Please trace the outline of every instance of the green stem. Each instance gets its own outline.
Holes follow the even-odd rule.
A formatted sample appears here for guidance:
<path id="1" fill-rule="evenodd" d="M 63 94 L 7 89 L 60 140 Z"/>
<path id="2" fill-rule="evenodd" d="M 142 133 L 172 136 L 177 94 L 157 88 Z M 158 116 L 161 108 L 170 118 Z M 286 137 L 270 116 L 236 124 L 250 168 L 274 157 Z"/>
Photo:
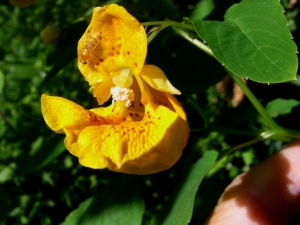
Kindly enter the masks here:
<path id="1" fill-rule="evenodd" d="M 256 109 L 265 121 L 271 130 L 276 131 L 279 127 L 266 111 L 265 109 L 258 100 L 248 87 L 242 80 L 241 78 L 235 75 L 230 71 L 227 68 L 228 73 L 230 74 L 233 79 L 239 86 L 243 91 L 252 104 Z"/>
<path id="2" fill-rule="evenodd" d="M 195 31 L 194 27 L 188 24 L 185 24 L 173 21 L 155 21 L 151 22 L 148 22 L 140 23 L 144 26 L 166 26 L 164 27 L 173 26 L 180 27 L 180 28 L 189 30 L 194 31 Z"/>
<path id="3" fill-rule="evenodd" d="M 174 27 L 172 27 L 174 31 L 175 31 L 181 36 L 188 41 L 203 51 L 209 55 L 213 57 L 215 57 L 212 51 L 206 44 L 202 42 L 198 39 L 197 39 L 190 37 L 190 35 L 185 31 L 181 29 Z"/>
<path id="4" fill-rule="evenodd" d="M 262 132 L 261 135 L 255 138 L 245 142 L 237 145 L 231 148 L 222 155 L 219 158 L 216 162 L 216 164 L 222 159 L 233 152 L 248 146 L 252 145 L 261 141 L 267 139 L 273 135 L 273 133 L 271 132 Z"/>

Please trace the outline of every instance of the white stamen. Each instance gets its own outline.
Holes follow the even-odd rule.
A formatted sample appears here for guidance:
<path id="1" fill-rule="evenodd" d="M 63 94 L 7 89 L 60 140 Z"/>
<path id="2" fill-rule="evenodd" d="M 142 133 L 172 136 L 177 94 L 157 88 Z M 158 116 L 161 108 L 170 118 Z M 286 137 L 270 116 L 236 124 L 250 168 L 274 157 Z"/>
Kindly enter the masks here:
<path id="1" fill-rule="evenodd" d="M 122 88 L 118 86 L 114 86 L 116 87 L 112 87 L 110 91 L 112 95 L 112 100 L 113 98 L 112 103 L 113 103 L 117 101 L 126 101 L 125 104 L 126 107 L 129 107 L 131 104 L 131 100 L 129 98 L 129 94 L 133 92 L 133 91 L 127 88 Z"/>

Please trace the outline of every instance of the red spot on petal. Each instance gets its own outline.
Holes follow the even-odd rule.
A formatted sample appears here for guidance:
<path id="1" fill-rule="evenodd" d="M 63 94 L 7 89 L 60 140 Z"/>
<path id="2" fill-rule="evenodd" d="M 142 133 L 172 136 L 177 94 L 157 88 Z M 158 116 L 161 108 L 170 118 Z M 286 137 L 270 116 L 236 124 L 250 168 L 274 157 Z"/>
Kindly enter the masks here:
<path id="1" fill-rule="evenodd" d="M 101 63 L 96 63 L 97 66 L 101 65 L 99 64 Z"/>
<path id="2" fill-rule="evenodd" d="M 129 113 L 130 116 L 133 116 L 133 113 Z"/>
<path id="3" fill-rule="evenodd" d="M 121 48 L 122 44 L 118 44 L 117 47 L 120 48 Z"/>
<path id="4" fill-rule="evenodd" d="M 117 51 L 116 54 L 120 54 L 120 51 Z"/>
<path id="5" fill-rule="evenodd" d="M 126 118 L 124 116 L 123 121 L 126 121 Z M 122 128 L 123 128 L 123 127 L 122 126 Z"/>
<path id="6" fill-rule="evenodd" d="M 112 50 L 115 50 L 114 46 L 113 48 L 112 46 Z"/>
<path id="7" fill-rule="evenodd" d="M 158 117 L 158 120 L 160 120 L 160 117 Z"/>
<path id="8" fill-rule="evenodd" d="M 104 62 L 104 59 L 100 58 L 99 60 L 100 62 Z"/>
<path id="9" fill-rule="evenodd" d="M 131 52 L 127 51 L 127 54 L 130 55 L 130 53 Z"/>
<path id="10" fill-rule="evenodd" d="M 138 66 L 136 62 L 135 63 L 136 68 Z"/>

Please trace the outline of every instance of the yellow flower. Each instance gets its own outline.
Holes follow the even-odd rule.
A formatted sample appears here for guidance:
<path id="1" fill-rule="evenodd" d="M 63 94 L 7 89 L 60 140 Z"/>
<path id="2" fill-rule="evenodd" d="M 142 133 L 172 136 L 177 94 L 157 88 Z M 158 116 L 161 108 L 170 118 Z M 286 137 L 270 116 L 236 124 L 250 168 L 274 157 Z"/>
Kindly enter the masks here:
<path id="1" fill-rule="evenodd" d="M 151 87 L 138 77 L 133 79 L 131 87 L 131 91 L 121 90 L 117 90 L 112 96 L 116 98 L 111 106 L 107 107 L 103 107 L 87 110 L 83 108 L 75 103 L 63 98 L 44 95 L 42 97 L 42 112 L 46 122 L 53 131 L 66 134 L 65 143 L 66 147 L 71 153 L 79 158 L 79 162 L 84 166 L 97 169 L 108 168 L 114 171 L 133 174 L 152 174 L 170 168 L 180 157 L 189 135 L 189 129 L 183 108 L 173 95 L 165 92 L 156 90 Z M 131 98 L 129 107 L 125 106 L 129 98 Z M 143 70 L 144 76 L 150 71 Z M 134 97 L 129 97 L 132 90 Z M 161 71 L 156 67 L 151 72 L 155 70 Z"/>
<path id="2" fill-rule="evenodd" d="M 147 51 L 147 37 L 143 26 L 122 7 L 115 4 L 102 7 L 95 7 L 91 22 L 78 44 L 78 66 L 81 72 L 92 87 L 94 97 L 96 97 L 100 105 L 106 102 L 111 96 L 111 90 L 116 86 L 120 88 L 129 88 L 133 81 L 133 76 L 137 77 L 141 75 L 147 83 L 155 89 L 165 91 L 174 94 L 181 94 L 178 90 L 172 86 L 163 73 L 159 68 L 150 65 L 144 66 L 144 63 Z M 142 69 L 155 77 L 150 78 L 144 75 Z M 151 73 L 153 69 L 155 73 Z"/>

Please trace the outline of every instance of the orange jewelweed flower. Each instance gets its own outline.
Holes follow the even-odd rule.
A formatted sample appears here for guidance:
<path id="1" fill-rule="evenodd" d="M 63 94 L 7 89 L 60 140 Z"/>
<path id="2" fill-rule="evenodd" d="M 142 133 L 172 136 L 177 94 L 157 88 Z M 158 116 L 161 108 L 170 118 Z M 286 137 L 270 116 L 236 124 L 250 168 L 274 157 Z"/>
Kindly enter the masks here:
<path id="1" fill-rule="evenodd" d="M 108 168 L 115 171 L 133 174 L 152 174 L 170 168 L 180 157 L 189 135 L 189 128 L 183 108 L 173 95 L 181 93 L 171 84 L 161 69 L 153 65 L 144 65 L 147 47 L 147 38 L 143 26 L 122 7 L 114 4 L 100 8 L 94 9 L 91 23 L 78 43 L 78 67 L 93 89 L 93 93 L 101 105 L 112 96 L 112 105 L 108 107 L 103 107 L 87 110 L 73 102 L 59 97 L 42 96 L 42 112 L 46 122 L 53 131 L 66 134 L 65 143 L 66 147 L 71 153 L 79 158 L 79 162 L 84 166 L 97 169 Z"/>
<path id="2" fill-rule="evenodd" d="M 183 108 L 173 95 L 168 93 L 156 90 L 151 87 L 139 78 L 134 80 L 131 89 L 134 93 L 134 97 L 129 107 L 125 106 L 127 100 L 120 95 L 121 100 L 116 100 L 110 107 L 103 107 L 87 110 L 83 108 L 75 103 L 63 98 L 44 95 L 42 97 L 42 112 L 46 122 L 53 131 L 66 134 L 65 143 L 66 147 L 71 153 L 79 158 L 79 162 L 84 166 L 96 169 L 108 168 L 114 171 L 132 174 L 152 174 L 170 168 L 180 157 L 189 135 L 189 129 Z M 128 92 L 120 93 L 127 96 Z"/>

